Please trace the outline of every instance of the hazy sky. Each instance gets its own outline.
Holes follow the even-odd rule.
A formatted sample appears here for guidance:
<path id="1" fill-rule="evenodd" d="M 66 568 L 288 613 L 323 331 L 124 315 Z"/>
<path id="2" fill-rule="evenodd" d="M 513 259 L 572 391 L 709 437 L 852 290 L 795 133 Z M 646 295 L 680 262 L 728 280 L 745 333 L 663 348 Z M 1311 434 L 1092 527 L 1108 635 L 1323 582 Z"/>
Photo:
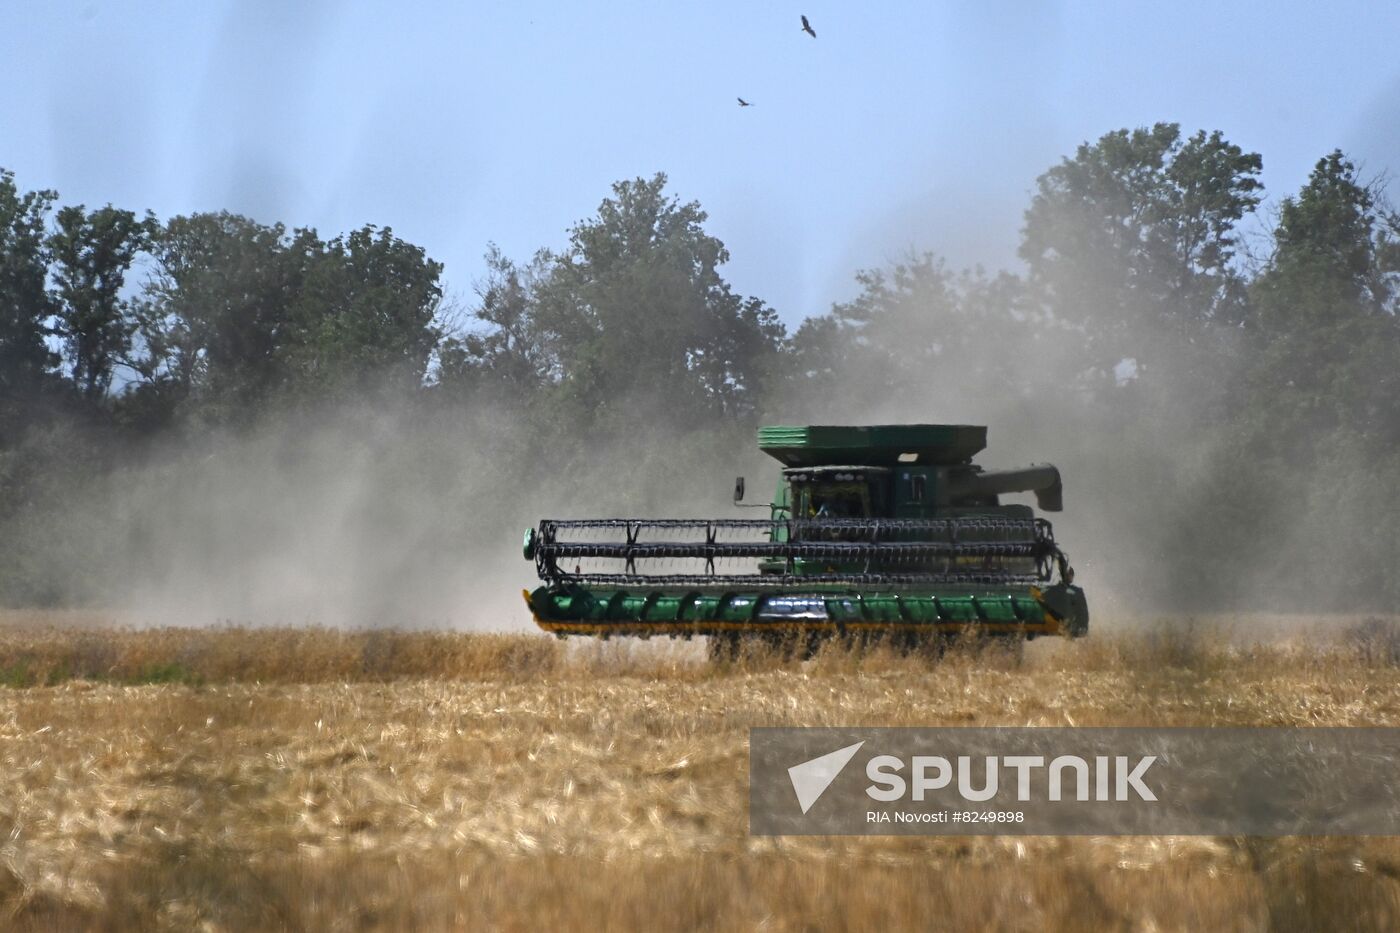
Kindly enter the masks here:
<path id="1" fill-rule="evenodd" d="M 225 208 L 330 234 L 369 222 L 389 226 L 445 263 L 449 289 L 467 299 L 489 240 L 516 257 L 563 243 L 568 225 L 590 214 L 615 180 L 665 170 L 680 197 L 700 201 L 734 257 L 726 272 L 739 291 L 764 297 L 791 323 L 850 295 L 855 269 L 895 260 L 912 248 L 940 251 L 955 264 L 1013 265 L 1020 220 L 1036 175 L 1076 146 L 1111 129 L 1166 120 L 1214 130 L 1264 155 L 1266 186 L 1274 199 L 1299 187 L 1317 156 L 1341 146 L 1374 174 L 1400 167 L 1400 3 L 1270 2 L 1015 3 L 975 0 L 911 3 L 800 2 L 414 3 L 183 2 L 0 2 L 0 165 L 15 171 L 23 188 L 56 187 L 65 201 L 152 209 L 159 215 Z M 800 13 L 809 15 L 819 38 L 799 32 Z M 756 103 L 741 111 L 736 94 Z"/>

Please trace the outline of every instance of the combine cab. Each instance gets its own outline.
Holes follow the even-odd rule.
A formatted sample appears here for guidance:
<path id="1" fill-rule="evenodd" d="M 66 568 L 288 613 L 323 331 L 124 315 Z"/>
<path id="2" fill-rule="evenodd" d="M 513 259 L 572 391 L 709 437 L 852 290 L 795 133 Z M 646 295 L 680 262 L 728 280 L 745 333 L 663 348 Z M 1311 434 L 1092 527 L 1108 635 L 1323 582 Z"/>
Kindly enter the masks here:
<path id="1" fill-rule="evenodd" d="M 1030 492 L 1043 512 L 1061 510 L 1061 480 L 1055 467 L 1043 464 L 1010 471 L 984 470 L 970 461 L 986 444 L 986 427 L 957 425 L 760 427 L 758 446 L 784 466 L 766 519 L 676 519 L 544 520 L 525 534 L 524 555 L 534 561 L 543 585 L 524 596 L 540 628 L 562 635 L 710 636 L 718 654 L 734 648 L 747 635 L 802 639 L 809 647 L 826 635 L 889 637 L 905 644 L 974 627 L 990 634 L 1032 638 L 1039 635 L 1080 636 L 1088 631 L 1088 606 L 1047 520 L 1037 518 L 1029 505 L 1000 503 L 1003 494 Z M 742 477 L 735 488 L 736 505 L 745 495 Z"/>

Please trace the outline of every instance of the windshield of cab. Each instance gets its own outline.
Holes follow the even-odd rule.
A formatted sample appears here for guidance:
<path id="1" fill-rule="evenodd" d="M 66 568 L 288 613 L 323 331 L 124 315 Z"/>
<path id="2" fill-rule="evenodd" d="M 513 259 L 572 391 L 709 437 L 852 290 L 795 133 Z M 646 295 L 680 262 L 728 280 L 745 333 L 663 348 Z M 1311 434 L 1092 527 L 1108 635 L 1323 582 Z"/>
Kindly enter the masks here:
<path id="1" fill-rule="evenodd" d="M 862 482 L 819 482 L 794 484 L 793 489 L 794 516 L 800 519 L 811 519 L 815 520 L 870 517 L 870 498 L 868 485 Z"/>

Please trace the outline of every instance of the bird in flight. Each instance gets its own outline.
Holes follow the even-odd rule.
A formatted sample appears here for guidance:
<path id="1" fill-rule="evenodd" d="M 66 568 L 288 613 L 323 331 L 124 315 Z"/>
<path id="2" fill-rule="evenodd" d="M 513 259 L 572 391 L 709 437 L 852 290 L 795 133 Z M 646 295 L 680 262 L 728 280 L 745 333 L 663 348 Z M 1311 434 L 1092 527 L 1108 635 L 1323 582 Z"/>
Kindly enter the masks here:
<path id="1" fill-rule="evenodd" d="M 754 105 L 752 103 L 745 100 L 741 97 L 737 97 L 738 103 L 741 108 L 750 107 Z"/>
<path id="2" fill-rule="evenodd" d="M 802 31 L 814 38 L 816 38 L 817 34 L 810 24 L 805 14 L 801 15 Z"/>

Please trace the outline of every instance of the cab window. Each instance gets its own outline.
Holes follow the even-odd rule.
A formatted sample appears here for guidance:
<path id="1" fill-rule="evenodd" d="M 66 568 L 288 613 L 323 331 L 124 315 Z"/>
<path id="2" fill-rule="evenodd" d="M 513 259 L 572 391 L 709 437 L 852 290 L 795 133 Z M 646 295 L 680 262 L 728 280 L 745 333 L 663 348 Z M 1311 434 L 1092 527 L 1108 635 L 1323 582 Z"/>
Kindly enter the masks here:
<path id="1" fill-rule="evenodd" d="M 814 483 L 797 486 L 793 492 L 797 506 L 796 515 L 801 518 L 814 519 L 864 518 L 870 515 L 869 491 L 865 483 Z"/>

